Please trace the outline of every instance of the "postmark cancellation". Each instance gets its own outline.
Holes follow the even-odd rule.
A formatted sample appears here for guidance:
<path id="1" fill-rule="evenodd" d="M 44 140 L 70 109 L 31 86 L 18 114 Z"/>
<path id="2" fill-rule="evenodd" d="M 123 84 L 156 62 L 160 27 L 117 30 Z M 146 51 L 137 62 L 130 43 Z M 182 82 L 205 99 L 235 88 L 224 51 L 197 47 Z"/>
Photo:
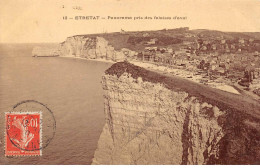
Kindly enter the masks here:
<path id="1" fill-rule="evenodd" d="M 6 112 L 5 115 L 5 123 L 6 127 L 5 136 L 5 156 L 41 156 L 42 154 L 42 114 L 41 110 L 36 112 Z"/>

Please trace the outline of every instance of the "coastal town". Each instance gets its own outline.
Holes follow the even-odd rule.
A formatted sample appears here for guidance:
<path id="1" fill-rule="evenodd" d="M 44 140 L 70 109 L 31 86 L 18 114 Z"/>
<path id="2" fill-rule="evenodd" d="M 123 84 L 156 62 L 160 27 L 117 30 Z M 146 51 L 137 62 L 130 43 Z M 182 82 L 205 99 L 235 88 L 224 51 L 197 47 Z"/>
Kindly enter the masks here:
<path id="1" fill-rule="evenodd" d="M 245 90 L 250 90 L 259 95 L 260 81 L 260 40 L 256 40 L 251 38 L 239 38 L 231 40 L 226 39 L 222 36 L 218 38 L 203 38 L 202 34 L 199 38 L 192 41 L 184 41 L 178 47 L 174 46 L 169 46 L 165 47 L 160 46 L 160 39 L 154 38 L 148 40 L 145 44 L 146 46 L 143 51 L 137 53 L 135 57 L 136 60 L 157 65 L 158 66 L 166 66 L 169 70 L 165 70 L 175 75 L 177 75 L 208 85 L 215 87 L 225 84 L 231 85 L 237 88 L 242 88 Z M 147 33 L 142 36 L 146 37 L 150 35 Z M 191 37 L 191 34 L 185 34 L 185 36 Z M 176 71 L 176 69 L 183 70 L 181 71 Z"/>
<path id="2" fill-rule="evenodd" d="M 129 32 L 122 29 L 116 33 L 107 33 L 92 35 L 77 35 L 70 37 L 64 42 L 60 44 L 60 48 L 56 51 L 52 49 L 48 55 L 59 56 L 69 55 L 72 57 L 93 59 L 112 60 L 113 62 L 128 61 L 139 66 L 162 72 L 169 75 L 179 76 L 183 78 L 215 88 L 231 92 L 237 94 L 244 93 L 259 99 L 260 93 L 260 35 L 257 33 L 231 33 L 209 30 L 191 30 L 187 27 L 173 29 L 166 29 L 154 31 L 149 31 Z M 39 53 L 39 47 L 35 53 Z M 70 42 L 73 38 L 75 42 Z"/>
<path id="3" fill-rule="evenodd" d="M 132 62 L 136 60 L 146 64 L 146 68 L 159 69 L 177 76 L 179 76 L 213 87 L 229 91 L 235 90 L 233 92 L 238 94 L 239 91 L 250 92 L 260 96 L 260 40 L 251 38 L 225 38 L 222 34 L 216 38 L 216 36 L 198 35 L 196 39 L 194 35 L 188 33 L 184 33 L 184 37 L 188 37 L 189 41 L 184 41 L 185 38 L 175 39 L 158 37 L 160 38 L 149 38 L 149 33 L 144 33 L 143 38 L 131 40 L 129 41 L 133 43 L 140 40 L 145 46 L 143 50 L 136 53 L 131 57 L 128 50 L 124 52 Z M 187 32 L 189 28 L 180 28 L 179 31 Z M 167 45 L 167 42 L 171 43 L 177 43 L 173 45 Z M 137 65 L 141 66 L 143 65 L 139 64 Z"/>

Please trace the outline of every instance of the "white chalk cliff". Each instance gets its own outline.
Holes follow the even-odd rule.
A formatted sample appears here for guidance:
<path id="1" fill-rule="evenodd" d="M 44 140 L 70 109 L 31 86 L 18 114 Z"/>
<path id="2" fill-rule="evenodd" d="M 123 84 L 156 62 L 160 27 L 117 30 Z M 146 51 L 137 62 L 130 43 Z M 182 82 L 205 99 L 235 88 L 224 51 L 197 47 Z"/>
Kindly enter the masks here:
<path id="1" fill-rule="evenodd" d="M 125 48 L 123 48 L 119 50 L 115 50 L 115 48 L 111 45 L 109 43 L 105 38 L 96 36 L 71 36 L 73 37 L 68 37 L 65 42 L 61 43 L 60 52 L 61 50 L 60 55 L 63 56 L 78 57 L 90 59 L 102 59 L 111 60 L 116 62 L 121 61 L 126 59 L 126 57 L 131 57 L 135 55 L 135 52 Z"/>
<path id="2" fill-rule="evenodd" d="M 142 69 L 126 62 L 114 64 L 111 68 L 107 70 L 102 80 L 104 92 L 104 98 L 106 122 L 99 140 L 97 149 L 93 160 L 93 164 L 253 164 L 258 163 L 260 154 L 259 129 L 259 116 L 254 116 L 243 112 L 244 103 L 248 103 L 246 99 L 240 102 L 242 107 L 237 108 L 229 104 L 229 96 L 235 96 L 235 99 L 241 100 L 239 96 L 194 84 L 194 88 L 183 86 L 187 85 L 181 81 Z M 260 108 L 258 102 L 252 102 L 254 108 L 246 110 L 258 112 Z M 210 97 L 205 97 L 208 92 Z"/>

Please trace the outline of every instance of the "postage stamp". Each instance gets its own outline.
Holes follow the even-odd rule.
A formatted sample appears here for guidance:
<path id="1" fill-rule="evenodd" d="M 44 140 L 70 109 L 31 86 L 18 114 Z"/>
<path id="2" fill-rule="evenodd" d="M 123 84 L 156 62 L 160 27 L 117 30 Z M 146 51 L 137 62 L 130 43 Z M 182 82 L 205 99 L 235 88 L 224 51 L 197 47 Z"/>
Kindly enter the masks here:
<path id="1" fill-rule="evenodd" d="M 41 156 L 42 154 L 42 112 L 6 112 L 5 115 L 6 128 L 5 135 L 5 155 L 8 156 Z"/>

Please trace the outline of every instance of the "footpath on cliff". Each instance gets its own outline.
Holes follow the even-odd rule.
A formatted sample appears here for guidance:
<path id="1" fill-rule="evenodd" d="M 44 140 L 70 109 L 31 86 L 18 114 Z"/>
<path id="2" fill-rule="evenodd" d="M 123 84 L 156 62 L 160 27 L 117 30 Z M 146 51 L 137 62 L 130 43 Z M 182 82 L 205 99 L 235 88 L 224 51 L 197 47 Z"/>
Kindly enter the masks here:
<path id="1" fill-rule="evenodd" d="M 112 67 L 106 71 L 107 74 L 121 76 L 125 72 L 131 74 L 133 78 L 138 79 L 136 78 L 141 77 L 143 81 L 146 81 L 154 83 L 161 83 L 167 88 L 171 90 L 188 92 L 190 96 L 194 96 L 200 99 L 205 100 L 208 102 L 223 108 L 224 109 L 233 109 L 240 112 L 251 115 L 259 119 L 260 119 L 260 103 L 254 99 L 240 95 L 234 94 L 217 89 L 205 86 L 206 85 L 199 84 L 183 78 L 164 73 L 159 71 L 147 70 L 129 63 L 130 62 L 124 61 L 126 62 L 120 62 L 112 65 Z"/>

